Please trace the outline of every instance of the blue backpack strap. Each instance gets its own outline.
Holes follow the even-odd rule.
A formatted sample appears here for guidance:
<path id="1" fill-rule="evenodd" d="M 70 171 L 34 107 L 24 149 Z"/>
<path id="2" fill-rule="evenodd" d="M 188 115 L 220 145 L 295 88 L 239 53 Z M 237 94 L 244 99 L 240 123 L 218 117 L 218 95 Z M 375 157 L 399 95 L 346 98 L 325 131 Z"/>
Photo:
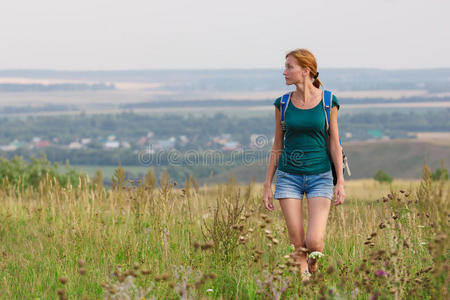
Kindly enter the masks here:
<path id="1" fill-rule="evenodd" d="M 323 93 L 324 105 L 324 107 L 326 114 L 327 131 L 329 129 L 330 115 L 331 106 L 332 96 L 332 92 L 328 90 L 324 90 Z"/>
<path id="2" fill-rule="evenodd" d="M 328 90 L 324 90 L 323 93 L 324 93 L 323 97 L 324 101 L 324 107 L 326 114 L 326 126 L 327 130 L 329 130 L 330 114 L 332 102 L 332 92 Z M 342 146 L 342 143 L 339 135 L 339 141 Z"/>
<path id="3" fill-rule="evenodd" d="M 281 124 L 283 132 L 286 131 L 285 124 L 285 115 L 288 104 L 290 100 L 291 92 L 290 92 L 283 95 L 280 103 L 281 107 L 280 106 L 281 118 Z"/>

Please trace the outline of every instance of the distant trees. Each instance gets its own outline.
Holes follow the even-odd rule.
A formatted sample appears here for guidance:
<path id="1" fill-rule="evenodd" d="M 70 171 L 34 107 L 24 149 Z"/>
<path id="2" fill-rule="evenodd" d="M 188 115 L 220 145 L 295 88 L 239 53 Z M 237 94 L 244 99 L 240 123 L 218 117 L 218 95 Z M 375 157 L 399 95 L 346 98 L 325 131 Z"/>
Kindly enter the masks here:
<path id="1" fill-rule="evenodd" d="M 394 179 L 385 172 L 381 170 L 380 170 L 375 174 L 374 179 L 377 181 L 381 183 L 391 183 L 393 180 Z"/>
<path id="2" fill-rule="evenodd" d="M 58 168 L 58 164 L 49 162 L 44 155 L 40 158 L 32 158 L 30 163 L 24 161 L 22 157 L 17 156 L 10 160 L 0 157 L 0 183 L 3 186 L 8 186 L 10 185 L 23 187 L 25 189 L 31 186 L 34 188 L 38 187 L 40 182 L 48 176 L 51 178 L 55 178 L 61 186 L 65 186 L 70 183 L 73 186 L 79 184 L 79 177 L 84 175 L 71 168 L 67 163 L 66 167 L 66 171 L 64 172 Z"/>

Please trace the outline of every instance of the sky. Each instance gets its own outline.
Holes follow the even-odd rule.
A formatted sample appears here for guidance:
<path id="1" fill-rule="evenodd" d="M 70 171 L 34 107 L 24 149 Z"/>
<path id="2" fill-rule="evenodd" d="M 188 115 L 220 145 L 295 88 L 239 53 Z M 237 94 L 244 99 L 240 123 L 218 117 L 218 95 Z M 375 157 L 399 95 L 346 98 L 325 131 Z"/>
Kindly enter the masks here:
<path id="1" fill-rule="evenodd" d="M 450 0 L 312 0 L 308 1 L 220 0 L 129 0 L 125 1 L 105 0 L 42 0 L 38 1 L 22 0 L 0 0 L 0 69 L 108 70 L 163 69 L 283 68 L 286 52 L 296 48 L 306 48 L 313 52 L 317 59 L 319 73 L 321 68 L 354 68 L 413 69 L 450 67 Z"/>

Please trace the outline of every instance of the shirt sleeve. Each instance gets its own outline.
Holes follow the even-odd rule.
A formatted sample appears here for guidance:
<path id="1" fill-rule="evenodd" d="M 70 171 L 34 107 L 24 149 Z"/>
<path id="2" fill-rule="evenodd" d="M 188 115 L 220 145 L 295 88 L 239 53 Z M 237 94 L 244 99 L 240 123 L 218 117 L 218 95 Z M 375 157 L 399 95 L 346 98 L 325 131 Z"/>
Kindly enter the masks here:
<path id="1" fill-rule="evenodd" d="M 337 107 L 339 111 L 340 106 L 339 102 L 336 96 L 333 94 L 332 99 L 332 107 L 337 106 Z"/>
<path id="2" fill-rule="evenodd" d="M 279 109 L 277 110 L 280 110 L 280 107 L 281 97 L 280 97 L 276 99 L 273 104 L 275 106 Z"/>

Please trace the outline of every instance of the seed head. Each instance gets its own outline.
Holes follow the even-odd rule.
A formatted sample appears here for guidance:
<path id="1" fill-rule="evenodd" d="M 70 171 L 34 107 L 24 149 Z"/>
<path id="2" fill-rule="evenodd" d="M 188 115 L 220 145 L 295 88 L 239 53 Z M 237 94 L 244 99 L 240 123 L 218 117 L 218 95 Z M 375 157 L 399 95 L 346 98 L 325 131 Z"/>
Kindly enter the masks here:
<path id="1" fill-rule="evenodd" d="M 58 278 L 59 282 L 63 284 L 66 284 L 67 280 L 68 280 L 67 277 L 62 277 Z"/>
<path id="2" fill-rule="evenodd" d="M 78 261 L 78 265 L 80 268 L 84 266 L 85 265 L 85 261 L 83 259 L 79 259 Z"/>
<path id="3" fill-rule="evenodd" d="M 144 275 L 148 275 L 152 272 L 148 269 L 144 269 L 140 272 Z"/>
<path id="4" fill-rule="evenodd" d="M 167 281 L 170 277 L 171 276 L 170 273 L 166 273 L 168 272 L 164 273 L 161 275 L 161 278 L 163 281 Z"/>
<path id="5" fill-rule="evenodd" d="M 194 242 L 194 244 L 193 245 L 196 250 L 200 247 L 200 244 L 198 242 Z"/>
<path id="6" fill-rule="evenodd" d="M 64 296 L 65 294 L 65 290 L 61 288 L 62 289 L 58 289 L 57 292 L 57 294 L 60 296 Z"/>
<path id="7" fill-rule="evenodd" d="M 132 277 L 137 278 L 139 274 L 134 270 L 130 271 L 129 273 Z"/>
<path id="8" fill-rule="evenodd" d="M 80 275 L 85 275 L 86 271 L 84 268 L 80 268 L 79 271 Z"/>

